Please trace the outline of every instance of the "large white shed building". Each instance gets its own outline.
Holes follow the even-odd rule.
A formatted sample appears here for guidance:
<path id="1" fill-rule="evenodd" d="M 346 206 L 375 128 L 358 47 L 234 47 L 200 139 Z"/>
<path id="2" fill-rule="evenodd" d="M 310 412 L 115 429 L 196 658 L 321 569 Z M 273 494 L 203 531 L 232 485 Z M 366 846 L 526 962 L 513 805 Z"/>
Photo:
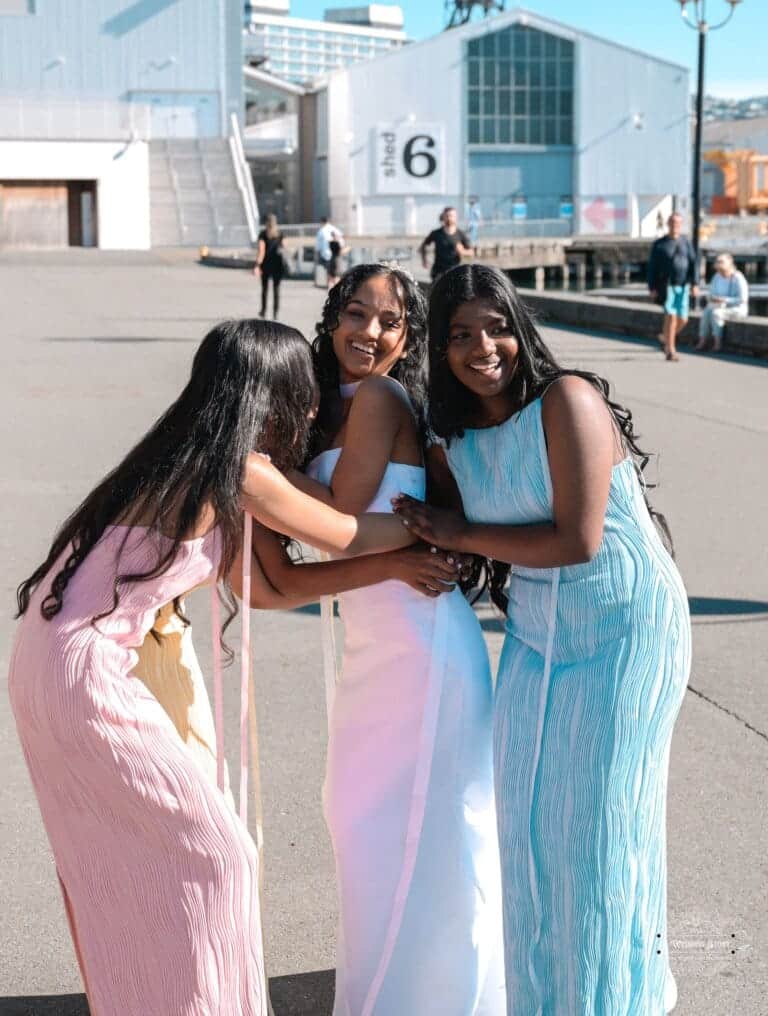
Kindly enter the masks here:
<path id="1" fill-rule="evenodd" d="M 690 187 L 689 74 L 685 68 L 519 9 L 448 31 L 366 63 L 334 71 L 314 98 L 315 107 L 305 139 L 313 138 L 312 152 L 304 152 L 304 180 L 311 183 L 314 216 L 325 213 L 355 235 L 419 235 L 434 227 L 442 207 L 452 203 L 463 213 L 471 196 L 478 198 L 486 235 L 653 234 L 659 217 L 675 207 L 686 209 Z"/>

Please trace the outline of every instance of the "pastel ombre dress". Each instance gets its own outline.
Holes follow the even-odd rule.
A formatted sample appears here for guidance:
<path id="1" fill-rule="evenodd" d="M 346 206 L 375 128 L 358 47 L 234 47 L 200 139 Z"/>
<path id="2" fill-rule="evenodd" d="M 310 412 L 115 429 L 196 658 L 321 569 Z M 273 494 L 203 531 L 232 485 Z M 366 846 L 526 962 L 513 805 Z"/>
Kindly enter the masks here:
<path id="1" fill-rule="evenodd" d="M 93 1016 L 265 1016 L 266 992 L 263 968 L 256 849 L 245 828 L 201 764 L 180 737 L 169 715 L 132 671 L 137 661 L 136 651 L 151 628 L 158 609 L 197 585 L 215 581 L 222 553 L 219 529 L 184 543 L 168 571 L 156 578 L 122 587 L 117 610 L 92 624 L 91 617 L 111 608 L 115 574 L 146 571 L 155 564 L 162 538 L 140 527 L 110 526 L 68 583 L 61 612 L 46 622 L 39 608 L 60 562 L 37 589 L 18 629 L 9 678 L 9 690 L 19 735 L 56 863 Z"/>
<path id="2" fill-rule="evenodd" d="M 496 687 L 494 750 L 504 901 L 508 1016 L 660 1016 L 674 1004 L 675 986 L 667 965 L 665 806 L 671 735 L 689 677 L 691 636 L 687 600 L 682 581 L 649 516 L 633 464 L 628 458 L 613 468 L 602 543 L 591 563 L 552 569 L 513 568 L 505 642 Z M 503 424 L 483 430 L 468 430 L 447 449 L 448 461 L 460 488 L 467 517 L 475 522 L 525 525 L 552 520 L 552 488 L 539 398 Z"/>
<path id="3" fill-rule="evenodd" d="M 486 649 L 477 619 L 459 589 L 431 600 L 399 582 L 389 581 L 339 596 L 345 636 L 341 676 L 332 693 L 324 806 L 336 861 L 340 915 L 334 1016 L 502 1016 L 505 1010 L 499 869 L 492 782 L 491 677 Z M 389 463 L 370 511 L 391 512 L 390 498 L 401 492 L 424 498 L 426 473 L 419 467 Z M 322 483 L 329 484 L 342 450 L 333 448 L 316 458 L 307 471 Z"/>

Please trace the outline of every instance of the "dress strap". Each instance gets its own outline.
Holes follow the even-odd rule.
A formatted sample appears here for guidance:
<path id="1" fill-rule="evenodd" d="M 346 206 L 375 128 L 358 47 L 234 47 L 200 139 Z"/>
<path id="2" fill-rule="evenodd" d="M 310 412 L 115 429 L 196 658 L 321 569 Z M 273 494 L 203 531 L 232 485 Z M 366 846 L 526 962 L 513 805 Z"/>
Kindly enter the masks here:
<path id="1" fill-rule="evenodd" d="M 335 596 L 323 596 L 320 601 L 321 613 L 321 634 L 327 719 L 329 725 L 339 677 L 338 670 L 338 659 L 336 641 L 336 630 L 334 614 Z M 327 559 L 327 555 L 321 555 L 321 559 Z"/>
<path id="2" fill-rule="evenodd" d="M 223 748 L 223 700 L 221 650 L 221 631 L 220 606 L 218 582 L 215 576 L 211 588 L 212 647 L 213 661 L 214 697 L 214 714 L 216 745 L 216 760 L 217 782 L 218 789 L 223 793 L 225 792 L 225 758 Z"/>
<path id="3" fill-rule="evenodd" d="M 548 710 L 553 653 L 557 622 L 557 612 L 561 567 L 551 568 L 551 578 L 546 645 L 539 697 L 534 754 L 529 787 L 529 814 L 532 814 L 538 784 L 544 728 Z M 543 916 L 536 861 L 529 829 L 528 860 L 529 883 L 535 914 L 535 926 L 528 950 L 528 969 L 539 997 L 543 998 L 543 988 L 535 974 L 533 955 L 541 936 Z M 538 449 L 543 482 L 551 505 L 553 493 L 546 441 L 541 412 L 541 401 L 540 397 L 538 419 Z"/>
<path id="4" fill-rule="evenodd" d="M 248 512 L 244 512 L 242 593 L 241 607 L 242 613 L 241 646 L 240 722 L 240 769 L 239 792 L 239 812 L 241 821 L 247 827 L 248 771 L 249 765 L 249 742 L 248 738 L 250 671 L 250 604 L 251 582 L 252 530 L 252 518 Z"/>
<path id="5" fill-rule="evenodd" d="M 251 674 L 250 604 L 253 518 L 247 511 L 243 515 L 242 627 L 241 642 L 239 818 L 248 829 L 248 784 L 250 763 L 252 759 L 255 842 L 258 859 L 258 890 L 261 915 L 264 911 L 263 898 L 263 819 L 259 757 L 258 729 L 255 698 Z M 225 762 L 223 720 L 223 696 L 221 656 L 221 628 L 218 580 L 212 584 L 212 608 L 215 720 L 218 788 L 223 792 L 225 788 Z M 259 1016 L 275 1016 L 268 993 L 261 1000 Z M 268 979 L 265 968 L 265 984 Z M 264 961 L 261 953 L 262 967 Z"/>
<path id="6" fill-rule="evenodd" d="M 246 511 L 243 517 L 243 536 L 242 613 L 240 693 L 240 746 L 239 815 L 243 824 L 247 826 L 250 759 L 253 758 L 253 795 L 256 812 L 257 848 L 263 843 L 261 800 L 258 760 L 258 732 L 251 676 L 250 598 L 251 585 L 252 517 Z M 217 783 L 219 790 L 225 792 L 225 765 L 221 644 L 221 621 L 218 580 L 211 586 L 211 603 L 213 658 L 214 714 L 216 741 Z"/>

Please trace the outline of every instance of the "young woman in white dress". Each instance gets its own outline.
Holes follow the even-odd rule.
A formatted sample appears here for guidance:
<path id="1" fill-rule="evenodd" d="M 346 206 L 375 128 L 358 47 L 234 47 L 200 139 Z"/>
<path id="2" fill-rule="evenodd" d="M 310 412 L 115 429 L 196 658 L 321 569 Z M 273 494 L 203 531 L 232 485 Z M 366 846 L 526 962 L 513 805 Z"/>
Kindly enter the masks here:
<path id="1" fill-rule="evenodd" d="M 480 624 L 459 589 L 447 582 L 451 570 L 411 584 L 386 580 L 339 597 L 345 640 L 341 672 L 331 709 L 324 805 L 336 861 L 340 915 L 334 1016 L 501 1016 L 505 1012 L 499 872 L 493 794 L 491 730 L 491 676 Z M 291 476 L 295 483 L 332 506 L 349 511 L 391 511 L 390 499 L 404 491 L 422 499 L 427 489 L 421 423 L 426 335 L 425 303 L 415 282 L 402 271 L 379 264 L 354 267 L 329 294 L 313 347 L 321 397 L 309 477 Z M 253 542 L 259 579 L 274 590 L 264 607 L 317 592 L 322 569 L 338 564 L 294 564 L 274 534 L 256 526 Z M 426 552 L 426 559 L 451 564 L 451 556 Z"/>

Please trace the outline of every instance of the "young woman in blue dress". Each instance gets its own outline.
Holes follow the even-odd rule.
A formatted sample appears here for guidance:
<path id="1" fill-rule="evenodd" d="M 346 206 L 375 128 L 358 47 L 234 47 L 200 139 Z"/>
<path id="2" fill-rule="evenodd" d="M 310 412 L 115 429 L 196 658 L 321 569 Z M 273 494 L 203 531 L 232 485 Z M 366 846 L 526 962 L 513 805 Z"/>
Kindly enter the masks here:
<path id="1" fill-rule="evenodd" d="M 647 460 L 637 445 L 630 412 L 609 399 L 607 383 L 596 375 L 562 368 L 547 348 L 509 280 L 495 269 L 471 264 L 453 269 L 433 286 L 429 311 L 430 423 L 444 447 L 435 453 L 459 484 L 464 512 L 434 508 L 406 496 L 395 501 L 404 523 L 426 542 L 493 559 L 493 597 L 507 608 L 506 637 L 496 685 L 494 724 L 495 778 L 503 885 L 508 1016 L 659 1016 L 674 1007 L 676 988 L 667 964 L 665 812 L 670 740 L 688 679 L 690 663 L 690 622 L 684 586 L 645 500 L 641 471 Z M 509 570 L 512 574 L 507 603 L 502 591 Z"/>

